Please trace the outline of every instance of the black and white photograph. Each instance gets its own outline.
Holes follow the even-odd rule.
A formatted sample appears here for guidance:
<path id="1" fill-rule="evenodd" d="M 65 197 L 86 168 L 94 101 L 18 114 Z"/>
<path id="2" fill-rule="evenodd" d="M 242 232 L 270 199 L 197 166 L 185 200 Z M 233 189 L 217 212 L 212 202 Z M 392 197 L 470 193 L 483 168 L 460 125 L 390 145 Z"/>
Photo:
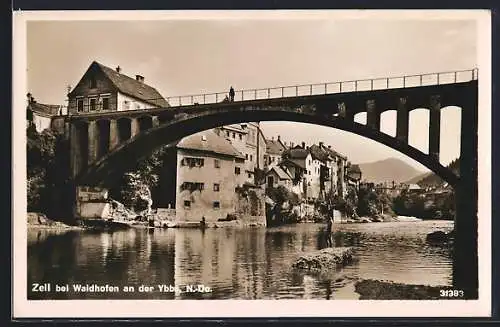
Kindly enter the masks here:
<path id="1" fill-rule="evenodd" d="M 14 12 L 14 45 L 14 187 L 13 237 L 14 241 L 14 314 L 27 317 L 132 316 L 369 316 L 430 315 L 434 316 L 489 315 L 491 274 L 490 79 L 490 14 L 486 11 L 276 11 L 47 12 Z"/>

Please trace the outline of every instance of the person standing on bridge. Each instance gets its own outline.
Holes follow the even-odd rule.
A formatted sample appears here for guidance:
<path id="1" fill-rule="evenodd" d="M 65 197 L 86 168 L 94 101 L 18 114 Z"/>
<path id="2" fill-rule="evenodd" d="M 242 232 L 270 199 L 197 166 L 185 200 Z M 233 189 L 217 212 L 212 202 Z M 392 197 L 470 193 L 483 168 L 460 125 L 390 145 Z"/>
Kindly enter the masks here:
<path id="1" fill-rule="evenodd" d="M 231 85 L 229 92 L 229 96 L 230 102 L 234 102 L 235 92 L 232 86 Z"/>

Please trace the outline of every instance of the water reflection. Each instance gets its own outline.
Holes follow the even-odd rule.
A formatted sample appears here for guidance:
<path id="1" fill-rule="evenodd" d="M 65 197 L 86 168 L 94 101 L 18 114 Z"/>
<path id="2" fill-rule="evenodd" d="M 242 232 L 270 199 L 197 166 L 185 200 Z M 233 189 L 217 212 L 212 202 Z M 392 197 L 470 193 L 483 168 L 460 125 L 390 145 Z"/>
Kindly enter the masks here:
<path id="1" fill-rule="evenodd" d="M 300 253 L 325 248 L 321 224 L 304 224 L 274 228 L 232 229 L 165 229 L 147 230 L 135 229 L 111 232 L 69 232 L 61 234 L 44 231 L 28 231 L 28 287 L 34 282 L 50 282 L 54 284 L 107 284 L 119 286 L 136 286 L 135 292 L 103 293 L 28 293 L 29 299 L 52 298 L 97 298 L 192 299 L 196 298 L 219 299 L 308 299 L 313 298 L 332 299 L 353 297 L 352 281 L 358 278 L 369 278 L 416 284 L 451 285 L 451 249 L 446 246 L 432 246 L 425 243 L 425 234 L 435 230 L 449 231 L 454 226 L 449 222 L 423 222 L 338 225 L 334 237 L 335 246 L 352 246 L 358 261 L 344 268 L 317 274 L 294 271 L 290 266 Z M 211 293 L 184 293 L 185 286 L 202 284 L 213 288 Z M 137 292 L 139 285 L 155 286 L 154 292 Z M 175 287 L 171 292 L 159 292 L 158 284 Z"/>

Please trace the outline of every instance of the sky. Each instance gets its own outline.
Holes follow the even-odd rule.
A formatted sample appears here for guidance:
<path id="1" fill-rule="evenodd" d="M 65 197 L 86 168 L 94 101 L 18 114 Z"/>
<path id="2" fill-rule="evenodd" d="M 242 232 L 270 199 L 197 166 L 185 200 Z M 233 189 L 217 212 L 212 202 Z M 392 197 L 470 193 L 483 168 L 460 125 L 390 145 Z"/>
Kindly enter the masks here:
<path id="1" fill-rule="evenodd" d="M 27 23 L 27 69 L 28 89 L 39 103 L 65 104 L 68 85 L 75 86 L 93 60 L 113 68 L 119 65 L 123 73 L 133 77 L 137 74 L 144 76 L 146 83 L 156 88 L 164 97 L 226 91 L 231 84 L 236 90 L 314 83 L 472 69 L 477 67 L 477 27 L 474 20 L 378 19 L 273 19 L 264 17 L 260 19 L 186 19 L 143 21 L 32 21 Z M 286 142 L 313 144 L 322 141 L 349 157 L 350 162 L 363 163 L 394 157 L 400 159 L 425 172 L 426 168 L 398 152 L 371 140 L 341 130 L 313 125 L 289 122 L 262 122 L 262 129 L 268 138 L 279 136 Z M 441 127 L 441 163 L 446 164 L 459 156 L 460 108 L 450 107 L 442 110 Z M 427 153 L 428 139 L 427 135 L 428 115 L 427 110 L 419 109 L 410 113 L 410 144 Z M 382 116 L 381 130 L 394 136 L 396 113 L 390 110 Z M 364 122 L 367 115 L 358 115 L 355 121 Z"/>

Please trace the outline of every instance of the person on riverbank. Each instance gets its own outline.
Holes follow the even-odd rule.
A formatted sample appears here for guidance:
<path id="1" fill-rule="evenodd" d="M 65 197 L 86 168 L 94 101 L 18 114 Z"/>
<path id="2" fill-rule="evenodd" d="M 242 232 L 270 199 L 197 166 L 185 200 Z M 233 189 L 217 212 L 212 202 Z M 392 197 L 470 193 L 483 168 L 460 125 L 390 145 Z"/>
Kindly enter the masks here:
<path id="1" fill-rule="evenodd" d="M 331 217 L 329 217 L 327 221 L 326 232 L 325 230 L 326 238 L 326 243 L 327 247 L 332 247 L 333 245 L 332 240 L 333 222 L 333 218 Z"/>
<path id="2" fill-rule="evenodd" d="M 235 92 L 232 86 L 231 85 L 229 92 L 229 96 L 230 102 L 234 102 Z"/>
<path id="3" fill-rule="evenodd" d="M 206 227 L 206 221 L 204 216 L 203 216 L 201 221 L 200 222 L 200 227 L 201 229 L 205 229 Z"/>

